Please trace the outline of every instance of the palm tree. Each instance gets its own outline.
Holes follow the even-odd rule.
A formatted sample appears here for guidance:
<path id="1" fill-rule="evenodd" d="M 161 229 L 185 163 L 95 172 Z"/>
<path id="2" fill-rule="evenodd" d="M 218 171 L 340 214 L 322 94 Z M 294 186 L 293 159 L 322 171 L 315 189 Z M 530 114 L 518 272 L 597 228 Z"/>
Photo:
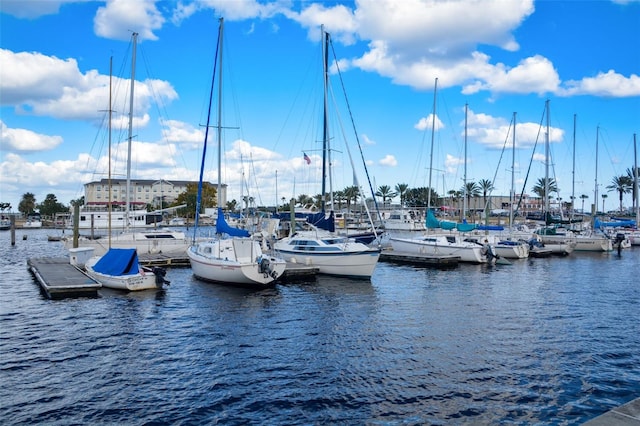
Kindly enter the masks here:
<path id="1" fill-rule="evenodd" d="M 623 175 L 621 176 L 617 176 L 612 179 L 612 183 L 605 188 L 609 189 L 611 191 L 617 191 L 619 194 L 619 211 L 622 212 L 622 208 L 623 194 L 631 192 L 633 186 L 633 182 L 631 177 L 627 175 Z M 604 206 L 603 211 L 604 213 Z"/>
<path id="2" fill-rule="evenodd" d="M 539 178 L 536 184 L 531 190 L 537 195 L 546 203 L 547 198 L 551 196 L 549 195 L 554 192 L 558 193 L 558 188 L 555 179 L 551 178 Z M 548 185 L 549 194 L 545 194 L 545 183 L 549 184 Z"/>
<path id="3" fill-rule="evenodd" d="M 386 204 L 387 199 L 392 200 L 396 195 L 397 197 L 397 193 L 393 192 L 390 187 L 386 185 L 381 185 L 378 189 L 375 194 L 377 197 L 381 197 L 383 202 L 383 207 L 387 205 Z"/>
<path id="4" fill-rule="evenodd" d="M 347 203 L 347 209 L 350 210 L 351 202 L 352 200 L 355 205 L 360 195 L 359 187 L 355 186 L 349 186 L 351 187 L 346 187 L 343 191 L 345 199 Z"/>
<path id="5" fill-rule="evenodd" d="M 632 181 L 632 198 L 633 206 L 636 207 L 637 205 L 636 195 L 637 195 L 635 190 L 633 188 L 635 188 L 636 184 L 640 178 L 640 167 L 634 169 L 633 166 L 631 169 L 627 169 L 626 171 L 628 176 L 630 177 Z"/>
<path id="6" fill-rule="evenodd" d="M 585 199 L 588 199 L 589 198 L 588 195 L 583 194 L 581 195 L 580 196 L 580 197 L 582 201 L 582 212 L 584 215 L 584 205 Z"/>
<path id="7" fill-rule="evenodd" d="M 477 183 L 476 183 L 472 181 L 467 183 L 461 188 L 461 192 L 466 196 L 468 208 L 471 204 L 470 201 L 472 197 L 475 198 L 479 196 L 481 191 L 480 188 Z"/>
<path id="8" fill-rule="evenodd" d="M 455 205 L 460 197 L 462 195 L 460 191 L 455 190 L 451 190 L 447 193 L 450 197 L 452 206 L 450 207 L 455 207 Z"/>
<path id="9" fill-rule="evenodd" d="M 482 192 L 483 200 L 483 210 L 485 210 L 485 214 L 486 216 L 487 200 L 487 195 L 494 189 L 495 189 L 491 180 L 485 179 L 483 179 L 478 182 L 478 186 L 481 192 Z"/>
<path id="10" fill-rule="evenodd" d="M 404 207 L 404 202 L 405 194 L 409 188 L 409 185 L 405 183 L 400 183 L 395 186 L 395 190 L 400 197 L 400 201 L 401 207 Z"/>

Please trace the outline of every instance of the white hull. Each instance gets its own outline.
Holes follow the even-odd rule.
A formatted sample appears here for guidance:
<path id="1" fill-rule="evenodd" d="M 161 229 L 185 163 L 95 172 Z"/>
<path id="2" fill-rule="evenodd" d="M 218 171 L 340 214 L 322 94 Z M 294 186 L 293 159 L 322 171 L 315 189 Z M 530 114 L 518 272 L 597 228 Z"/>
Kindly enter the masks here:
<path id="1" fill-rule="evenodd" d="M 320 230 L 298 232 L 292 236 L 277 241 L 274 246 L 275 250 L 287 261 L 317 267 L 319 273 L 323 274 L 359 278 L 368 278 L 372 276 L 380 255 L 380 250 L 376 248 L 371 248 L 366 245 L 345 237 Z"/>
<path id="2" fill-rule="evenodd" d="M 111 247 L 116 248 L 135 248 L 138 253 L 149 254 L 161 254 L 177 256 L 184 256 L 192 241 L 182 232 L 167 230 L 148 230 L 150 231 L 131 232 L 113 235 L 111 238 Z M 79 247 L 89 247 L 93 248 L 96 255 L 103 255 L 109 249 L 109 237 L 104 237 L 97 239 L 91 239 L 81 238 L 78 242 Z M 71 248 L 73 243 L 72 239 L 67 239 L 64 244 L 67 249 Z"/>
<path id="3" fill-rule="evenodd" d="M 286 261 L 311 266 L 318 268 L 318 272 L 322 274 L 351 277 L 356 278 L 371 278 L 380 255 L 380 251 L 376 249 L 369 249 L 365 251 L 357 252 L 345 252 L 334 254 L 323 254 L 303 252 L 288 251 L 286 249 L 277 251 Z"/>
<path id="4" fill-rule="evenodd" d="M 94 256 L 85 263 L 85 268 L 88 275 L 101 283 L 103 287 L 120 290 L 129 291 L 138 291 L 152 289 L 157 289 L 163 286 L 156 284 L 156 276 L 152 271 L 145 268 L 140 268 L 140 272 L 138 274 L 117 276 L 104 274 L 94 271 L 93 267 L 102 256 Z"/>
<path id="5" fill-rule="evenodd" d="M 475 243 L 460 241 L 456 240 L 453 236 L 449 239 L 445 236 L 432 236 L 428 235 L 417 238 L 390 238 L 391 245 L 394 251 L 427 255 L 451 255 L 460 257 L 460 262 L 479 263 L 487 263 L 486 248 L 479 244 Z"/>
<path id="6" fill-rule="evenodd" d="M 22 228 L 31 229 L 37 229 L 42 228 L 42 223 L 41 221 L 31 220 L 27 220 L 22 226 Z"/>
<path id="7" fill-rule="evenodd" d="M 529 257 L 529 244 L 525 241 L 519 241 L 510 237 L 506 238 L 500 238 L 500 236 L 496 234 L 476 235 L 472 234 L 463 236 L 464 241 L 473 241 L 480 244 L 490 244 L 495 254 L 500 257 L 510 259 L 521 259 Z"/>
<path id="8" fill-rule="evenodd" d="M 193 273 L 196 277 L 204 280 L 232 284 L 266 286 L 271 284 L 285 272 L 286 264 L 284 260 L 264 255 L 257 241 L 246 238 L 231 238 L 202 242 L 190 247 L 187 251 Z"/>
<path id="9" fill-rule="evenodd" d="M 611 239 L 604 236 L 587 236 L 577 235 L 573 236 L 561 235 L 540 235 L 540 239 L 545 245 L 550 244 L 557 244 L 568 241 L 574 243 L 574 251 L 584 251 L 605 252 L 612 251 L 613 247 Z"/>

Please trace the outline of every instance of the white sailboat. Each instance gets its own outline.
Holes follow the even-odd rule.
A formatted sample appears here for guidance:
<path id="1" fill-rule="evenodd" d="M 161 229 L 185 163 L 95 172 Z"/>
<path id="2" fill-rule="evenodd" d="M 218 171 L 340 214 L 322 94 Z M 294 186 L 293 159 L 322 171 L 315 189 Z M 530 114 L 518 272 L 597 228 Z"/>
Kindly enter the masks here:
<path id="1" fill-rule="evenodd" d="M 380 248 L 372 248 L 351 238 L 336 233 L 333 212 L 330 212 L 325 221 L 325 206 L 324 198 L 321 212 L 318 216 L 318 221 L 323 223 L 322 228 L 308 222 L 302 223 L 295 222 L 292 226 L 288 236 L 277 241 L 274 245 L 276 252 L 289 262 L 315 266 L 321 274 L 335 275 L 367 279 L 371 277 L 379 259 L 380 253 Z M 328 52 L 330 35 L 322 29 L 323 51 L 323 77 L 324 91 L 323 130 L 323 169 L 327 168 L 327 157 L 329 152 L 328 109 Z M 325 173 L 323 173 L 322 186 L 322 193 L 325 194 Z M 333 193 L 330 188 L 329 194 Z"/>
<path id="2" fill-rule="evenodd" d="M 460 262 L 479 263 L 488 263 L 496 255 L 491 246 L 475 241 L 465 241 L 465 235 L 457 233 L 439 233 L 434 230 L 440 228 L 442 223 L 446 223 L 452 229 L 457 224 L 437 221 L 431 211 L 431 188 L 433 153 L 435 130 L 437 81 L 436 77 L 434 88 L 431 142 L 431 153 L 430 158 L 426 222 L 427 232 L 418 237 L 406 238 L 391 236 L 389 240 L 394 252 L 434 256 L 443 255 L 451 255 L 460 257 Z M 473 230 L 475 226 L 464 223 L 459 226 Z"/>
<path id="3" fill-rule="evenodd" d="M 187 252 L 194 276 L 198 279 L 234 285 L 238 285 L 264 287 L 272 285 L 284 272 L 286 263 L 283 259 L 268 255 L 263 252 L 259 241 L 252 239 L 247 231 L 234 228 L 227 225 L 221 205 L 222 199 L 221 195 L 222 139 L 221 107 L 222 101 L 222 55 L 224 20 L 220 18 L 218 45 L 219 86 L 218 101 L 218 121 L 217 125 L 218 147 L 218 214 L 216 222 L 216 238 L 204 241 L 196 242 L 196 234 L 198 227 L 202 193 L 202 186 L 210 116 L 213 94 L 213 87 L 215 79 L 215 71 L 212 80 L 212 87 L 210 95 L 206 129 L 196 208 L 196 218 L 193 241 Z"/>
<path id="4" fill-rule="evenodd" d="M 122 203 L 114 203 L 111 194 L 111 182 L 109 187 L 107 211 L 95 212 L 91 214 L 81 215 L 79 229 L 106 229 L 110 239 L 107 244 L 104 238 L 91 238 L 79 237 L 77 246 L 93 248 L 95 255 L 103 255 L 110 247 L 121 248 L 134 248 L 140 253 L 175 255 L 184 255 L 190 243 L 189 239 L 185 233 L 177 230 L 163 229 L 139 229 L 143 227 L 149 227 L 146 223 L 146 211 L 132 209 L 131 194 L 131 149 L 133 134 L 133 109 L 135 81 L 137 32 L 133 35 L 132 64 L 130 82 L 130 102 L 129 115 L 127 168 L 124 210 L 113 211 L 113 204 L 119 205 Z M 65 239 L 65 249 L 73 248 L 73 239 Z M 114 223 L 120 223 L 119 233 L 115 233 Z M 111 121 L 111 105 L 108 116 Z"/>
<path id="5" fill-rule="evenodd" d="M 87 274 L 99 282 L 105 287 L 119 290 L 134 291 L 162 288 L 164 284 L 170 284 L 164 278 L 166 271 L 161 268 L 147 268 L 139 264 L 137 248 L 113 248 L 109 245 L 106 253 L 94 256 L 87 260 L 84 265 Z M 111 78 L 110 76 L 109 97 L 109 155 L 111 150 L 111 118 L 112 114 L 111 103 Z M 129 144 L 131 144 L 132 114 L 130 114 L 129 125 Z M 133 33 L 133 53 L 135 59 L 135 48 L 138 33 Z M 132 86 L 130 103 L 133 104 L 133 70 L 132 73 Z M 109 182 L 111 179 L 111 162 L 109 157 Z M 135 69 L 135 61 L 133 61 L 132 69 Z M 111 235 L 107 237 L 110 244 Z M 127 159 L 130 163 L 130 154 Z"/>

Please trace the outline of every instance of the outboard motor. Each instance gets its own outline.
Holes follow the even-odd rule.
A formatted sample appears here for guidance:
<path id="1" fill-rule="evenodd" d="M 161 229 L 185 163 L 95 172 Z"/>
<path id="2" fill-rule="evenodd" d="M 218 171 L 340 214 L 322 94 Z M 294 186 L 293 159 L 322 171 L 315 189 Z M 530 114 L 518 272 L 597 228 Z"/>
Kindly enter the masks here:
<path id="1" fill-rule="evenodd" d="M 622 243 L 625 239 L 626 238 L 624 234 L 620 233 L 617 233 L 615 237 L 615 239 L 613 243 L 615 247 L 617 247 L 618 254 L 622 253 L 621 252 L 622 247 Z"/>
<path id="2" fill-rule="evenodd" d="M 155 276 L 156 284 L 157 288 L 162 288 L 164 284 L 169 285 L 171 281 L 169 281 L 164 278 L 166 275 L 166 271 L 164 268 L 158 267 L 153 267 L 153 272 Z"/>

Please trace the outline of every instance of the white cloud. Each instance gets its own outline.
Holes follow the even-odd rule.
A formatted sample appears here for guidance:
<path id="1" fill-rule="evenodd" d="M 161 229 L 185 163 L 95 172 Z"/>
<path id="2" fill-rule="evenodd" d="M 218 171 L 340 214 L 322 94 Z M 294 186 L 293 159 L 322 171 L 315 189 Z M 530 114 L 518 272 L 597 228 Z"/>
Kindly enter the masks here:
<path id="1" fill-rule="evenodd" d="M 564 83 L 564 87 L 558 91 L 558 95 L 564 96 L 587 95 L 591 95 L 609 97 L 631 97 L 640 95 L 640 76 L 633 74 L 627 78 L 611 70 L 605 73 L 601 72 L 596 77 L 586 77 L 579 81 L 571 80 Z"/>
<path id="2" fill-rule="evenodd" d="M 434 124 L 434 118 L 433 114 L 430 114 L 426 117 L 420 118 L 418 122 L 414 125 L 414 129 L 415 128 L 422 131 L 427 130 L 431 130 Z M 445 127 L 444 123 L 436 115 L 435 120 L 435 130 L 438 131 L 444 129 Z"/>
<path id="3" fill-rule="evenodd" d="M 0 119 L 0 149 L 5 152 L 30 152 L 50 150 L 61 144 L 63 140 L 61 136 L 52 136 L 40 134 L 27 129 L 20 129 L 8 128 L 4 122 Z"/>
<path id="4" fill-rule="evenodd" d="M 18 18 L 31 19 L 35 19 L 41 16 L 56 14 L 59 12 L 61 6 L 65 4 L 82 2 L 90 0 L 2 0 L 2 13 L 6 13 Z"/>
<path id="5" fill-rule="evenodd" d="M 394 155 L 387 154 L 383 159 L 379 160 L 379 164 L 382 166 L 391 167 L 396 167 L 398 163 L 397 164 L 397 160 Z"/>
<path id="6" fill-rule="evenodd" d="M 95 70 L 90 70 L 83 74 L 78 68 L 77 62 L 72 59 L 63 60 L 38 53 L 23 52 L 17 53 L 0 48 L 0 61 L 3 65 L 0 69 L 0 89 L 3 106 L 14 106 L 19 113 L 70 119 L 88 120 L 99 122 L 104 113 L 99 110 L 108 110 L 109 100 L 109 76 L 100 74 Z M 162 80 L 147 79 L 143 81 L 137 81 L 135 86 L 134 117 L 139 125 L 148 122 L 147 112 L 155 100 L 163 101 L 171 101 L 179 97 L 171 84 Z M 129 80 L 113 77 L 113 87 L 129 88 Z M 127 102 L 128 90 L 122 90 L 127 94 L 119 96 L 115 91 L 113 105 L 123 102 Z M 128 105 L 120 110 L 128 111 Z"/>
<path id="7" fill-rule="evenodd" d="M 137 32 L 141 41 L 144 40 L 158 40 L 153 31 L 161 29 L 165 21 L 165 19 L 156 7 L 155 0 L 138 0 L 134 1 L 126 0 L 107 0 L 106 6 L 98 8 L 94 20 L 94 30 L 97 35 L 108 39 L 127 40 L 131 37 L 131 31 Z"/>
<path id="8" fill-rule="evenodd" d="M 376 145 L 376 142 L 370 139 L 366 134 L 362 134 L 361 136 L 361 140 L 367 145 Z"/>

